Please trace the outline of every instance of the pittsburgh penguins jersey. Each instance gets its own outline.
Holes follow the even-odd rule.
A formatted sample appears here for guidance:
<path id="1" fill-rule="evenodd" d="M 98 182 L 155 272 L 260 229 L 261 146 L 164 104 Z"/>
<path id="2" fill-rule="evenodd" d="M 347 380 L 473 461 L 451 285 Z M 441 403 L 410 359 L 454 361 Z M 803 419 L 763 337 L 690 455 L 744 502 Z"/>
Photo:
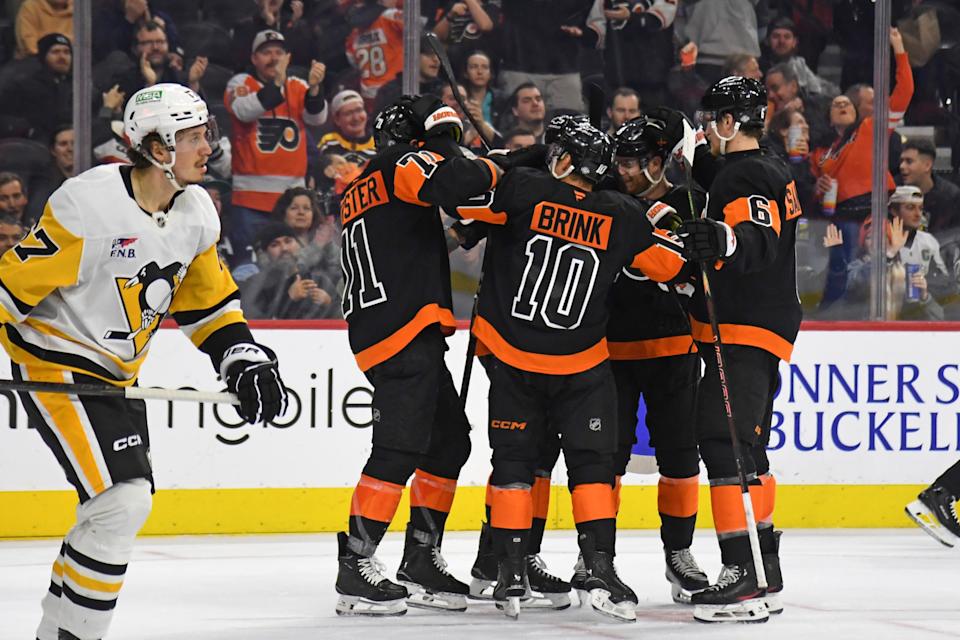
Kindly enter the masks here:
<path id="1" fill-rule="evenodd" d="M 665 230 L 654 229 L 645 216 L 644 207 L 638 200 L 614 191 L 584 192 L 541 171 L 521 168 L 505 173 L 487 210 L 462 206 L 457 209 L 459 216 L 490 221 L 484 277 L 473 331 L 478 341 L 478 354 L 491 353 L 513 367 L 532 372 L 558 375 L 582 372 L 608 359 L 609 355 L 605 336 L 608 318 L 607 299 L 613 280 L 624 267 L 632 266 L 656 281 L 669 282 L 679 277 L 685 265 L 678 240 Z"/>
<path id="2" fill-rule="evenodd" d="M 220 231 L 218 215 L 206 191 L 198 185 L 181 190 L 166 213 L 149 215 L 134 201 L 129 167 L 113 164 L 96 167 L 70 179 L 50 196 L 41 218 L 24 239 L 0 258 L 0 341 L 14 362 L 32 367 L 76 371 L 121 386 L 134 384 L 153 336 L 165 315 L 171 313 L 193 343 L 210 354 L 217 366 L 224 349 L 234 343 L 252 340 L 240 308 L 238 288 L 217 257 L 216 246 Z"/>
<path id="3" fill-rule="evenodd" d="M 620 271 L 612 287 L 609 300 L 610 316 L 607 328 L 608 346 L 611 360 L 635 360 L 686 354 L 695 351 L 687 316 L 690 298 L 693 292 L 693 284 L 686 282 L 672 287 L 652 280 L 640 271 L 628 267 Z M 682 219 L 689 219 L 691 215 L 687 188 L 675 186 L 657 201 L 652 202 L 641 199 L 647 208 L 646 216 L 653 226 L 668 229 L 677 216 Z M 706 193 L 694 188 L 693 197 L 694 215 L 699 216 L 706 202 Z"/>
<path id="4" fill-rule="evenodd" d="M 710 218 L 723 221 L 734 230 L 737 247 L 732 257 L 710 266 L 708 274 L 723 343 L 753 346 L 767 351 L 784 360 L 789 360 L 800 325 L 802 311 L 796 286 L 795 247 L 797 219 L 802 215 L 795 184 L 789 170 L 780 158 L 759 149 L 726 154 L 709 191 L 707 213 Z M 703 288 L 699 285 L 691 303 L 691 322 L 695 340 L 712 343 L 713 335 L 707 314 Z"/>
<path id="5" fill-rule="evenodd" d="M 359 366 L 364 371 L 390 358 L 401 350 L 427 326 L 438 322 L 447 334 L 455 329 L 446 241 L 437 205 L 491 190 L 496 183 L 497 170 L 489 160 L 444 159 L 438 152 L 396 144 L 374 157 L 344 192 L 341 201 L 342 242 L 341 263 L 344 275 L 343 315 L 348 324 L 350 344 Z"/>

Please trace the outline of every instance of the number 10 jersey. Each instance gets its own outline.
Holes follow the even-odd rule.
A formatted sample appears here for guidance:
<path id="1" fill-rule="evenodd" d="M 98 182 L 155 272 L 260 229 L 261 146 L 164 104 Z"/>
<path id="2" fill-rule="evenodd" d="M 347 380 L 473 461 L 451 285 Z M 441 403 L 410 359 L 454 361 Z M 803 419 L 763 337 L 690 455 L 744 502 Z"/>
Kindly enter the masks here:
<path id="1" fill-rule="evenodd" d="M 478 354 L 492 352 L 498 359 L 514 367 L 531 372 L 560 375 L 576 373 L 590 369 L 610 357 L 605 336 L 608 317 L 607 300 L 612 282 L 623 267 L 631 266 L 656 281 L 667 282 L 678 278 L 685 266 L 678 240 L 667 231 L 654 229 L 644 214 L 646 208 L 637 200 L 613 191 L 586 192 L 533 169 L 514 169 L 502 177 L 489 210 L 494 214 L 483 219 L 494 224 L 489 231 L 485 272 L 474 329 L 479 344 Z M 464 217 L 470 217 L 469 209 L 462 207 L 457 210 Z"/>

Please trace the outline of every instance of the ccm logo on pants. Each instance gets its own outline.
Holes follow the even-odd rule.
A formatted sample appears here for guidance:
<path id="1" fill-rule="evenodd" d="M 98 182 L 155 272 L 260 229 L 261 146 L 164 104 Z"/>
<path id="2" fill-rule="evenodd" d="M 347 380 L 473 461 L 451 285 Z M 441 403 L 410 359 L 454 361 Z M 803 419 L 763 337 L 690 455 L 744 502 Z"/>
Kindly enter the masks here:
<path id="1" fill-rule="evenodd" d="M 142 443 L 141 435 L 134 435 L 116 440 L 113 444 L 113 450 L 117 452 L 143 444 Z"/>

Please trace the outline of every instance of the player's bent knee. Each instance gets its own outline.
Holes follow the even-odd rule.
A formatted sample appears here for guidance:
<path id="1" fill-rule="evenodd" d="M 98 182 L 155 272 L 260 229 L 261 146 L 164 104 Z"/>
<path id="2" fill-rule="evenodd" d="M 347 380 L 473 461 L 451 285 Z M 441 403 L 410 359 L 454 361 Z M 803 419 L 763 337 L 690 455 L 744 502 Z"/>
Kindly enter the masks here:
<path id="1" fill-rule="evenodd" d="M 419 453 L 401 451 L 374 446 L 362 474 L 381 480 L 404 486 L 415 471 L 421 458 Z"/>
<path id="2" fill-rule="evenodd" d="M 519 484 L 533 486 L 535 478 L 535 469 L 536 465 L 534 461 L 514 460 L 495 460 L 492 473 L 490 479 L 490 484 L 500 487 Z"/>
<path id="3" fill-rule="evenodd" d="M 119 482 L 83 505 L 81 517 L 101 529 L 121 538 L 135 537 L 145 522 L 152 508 L 151 484 L 147 479 L 140 478 Z"/>
<path id="4" fill-rule="evenodd" d="M 573 450 L 564 450 L 565 459 L 568 475 L 568 485 L 572 489 L 575 485 L 601 483 L 614 484 L 613 455 L 589 450 Z"/>
<path id="5" fill-rule="evenodd" d="M 666 477 L 675 478 L 688 478 L 699 474 L 700 470 L 698 449 L 694 447 L 678 449 L 656 449 L 656 457 L 660 474 Z"/>
<path id="6" fill-rule="evenodd" d="M 450 442 L 438 455 L 428 456 L 420 463 L 418 468 L 441 477 L 454 479 L 458 477 L 461 469 L 469 458 L 472 448 L 469 433 L 465 433 Z"/>
<path id="7" fill-rule="evenodd" d="M 699 451 L 707 470 L 709 479 L 737 477 L 737 466 L 732 445 L 729 439 L 717 438 L 709 438 L 701 441 L 699 445 Z M 749 445 L 741 442 L 741 449 L 744 453 L 744 472 L 749 475 L 755 473 L 755 468 Z"/>

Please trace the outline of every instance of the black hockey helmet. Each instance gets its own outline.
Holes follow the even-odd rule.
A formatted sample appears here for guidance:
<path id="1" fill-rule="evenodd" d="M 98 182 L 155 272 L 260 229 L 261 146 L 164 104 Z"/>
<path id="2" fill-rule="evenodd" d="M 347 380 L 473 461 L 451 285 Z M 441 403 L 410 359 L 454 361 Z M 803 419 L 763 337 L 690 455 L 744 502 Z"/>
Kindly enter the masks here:
<path id="1" fill-rule="evenodd" d="M 425 140 L 431 137 L 449 135 L 457 142 L 461 139 L 463 126 L 458 114 L 434 95 L 403 95 L 379 113 L 374 123 L 373 136 L 377 150 L 381 150 L 394 144 Z"/>
<path id="2" fill-rule="evenodd" d="M 565 154 L 570 154 L 572 161 L 572 172 L 595 185 L 608 173 L 613 164 L 613 143 L 605 133 L 594 127 L 589 122 L 572 117 L 560 126 L 555 138 L 550 144 L 547 156 L 547 163 L 553 173 L 554 162 Z"/>
<path id="3" fill-rule="evenodd" d="M 641 116 L 623 123 L 612 136 L 615 147 L 615 156 L 637 158 L 643 161 L 647 161 L 653 157 L 659 157 L 664 161 L 671 151 L 666 132 L 666 123 L 662 120 L 646 116 Z"/>
<path id="4" fill-rule="evenodd" d="M 589 118 L 584 114 L 567 113 L 558 115 L 550 119 L 544 129 L 544 143 L 548 145 L 555 141 L 559 133 L 568 122 L 580 122 L 589 123 Z"/>
<path id="5" fill-rule="evenodd" d="M 767 93 L 764 85 L 755 79 L 736 76 L 729 76 L 712 85 L 703 96 L 697 118 L 700 123 L 718 120 L 721 116 L 728 113 L 732 115 L 741 128 L 763 128 L 767 109 Z"/>

